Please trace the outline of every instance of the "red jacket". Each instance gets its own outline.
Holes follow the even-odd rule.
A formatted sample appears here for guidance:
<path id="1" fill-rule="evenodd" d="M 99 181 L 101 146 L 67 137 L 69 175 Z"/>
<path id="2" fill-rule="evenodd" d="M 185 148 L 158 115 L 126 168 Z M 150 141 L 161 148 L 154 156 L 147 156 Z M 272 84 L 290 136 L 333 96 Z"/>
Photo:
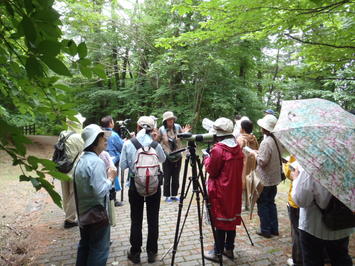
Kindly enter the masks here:
<path id="1" fill-rule="evenodd" d="M 235 147 L 230 147 L 220 142 L 215 145 L 211 151 L 210 157 L 206 158 L 204 162 L 206 169 L 209 174 L 208 185 L 208 194 L 211 205 L 211 209 L 213 225 L 218 229 L 223 230 L 235 230 L 236 225 L 240 225 L 241 221 L 240 217 L 241 213 L 242 197 L 242 181 L 243 159 L 243 154 L 239 145 Z"/>

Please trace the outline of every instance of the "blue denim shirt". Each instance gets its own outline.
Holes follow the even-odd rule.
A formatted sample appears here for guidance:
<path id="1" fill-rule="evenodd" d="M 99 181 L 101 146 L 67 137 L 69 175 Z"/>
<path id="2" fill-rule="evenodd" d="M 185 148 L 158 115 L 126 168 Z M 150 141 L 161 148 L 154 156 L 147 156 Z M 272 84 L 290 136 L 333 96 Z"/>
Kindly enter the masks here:
<path id="1" fill-rule="evenodd" d="M 121 169 L 125 169 L 129 168 L 129 171 L 131 175 L 133 173 L 134 163 L 136 153 L 136 149 L 132 142 L 128 140 L 124 144 L 122 150 L 121 156 L 120 163 L 119 165 Z M 148 134 L 145 133 L 145 129 L 142 129 L 137 133 L 136 138 L 141 144 L 141 145 L 145 147 L 149 145 L 153 141 L 152 137 Z M 166 157 L 164 152 L 160 144 L 158 144 L 155 150 L 156 150 L 158 157 L 159 161 L 162 163 L 165 161 Z"/>
<path id="2" fill-rule="evenodd" d="M 79 214 L 83 213 L 92 207 L 96 205 L 100 204 L 105 207 L 104 200 L 106 195 L 106 206 L 108 202 L 108 193 L 112 185 L 111 181 L 107 177 L 106 170 L 104 162 L 100 159 L 96 153 L 92 152 L 84 152 L 76 166 L 75 170 L 75 181 L 77 193 Z"/>
<path id="3" fill-rule="evenodd" d="M 122 152 L 123 141 L 117 133 L 110 128 L 103 128 L 103 130 L 110 131 L 112 132 L 111 136 L 108 138 L 107 142 L 107 146 L 106 151 L 109 153 L 113 160 L 113 162 L 116 166 L 116 163 L 120 160 L 121 150 Z"/>

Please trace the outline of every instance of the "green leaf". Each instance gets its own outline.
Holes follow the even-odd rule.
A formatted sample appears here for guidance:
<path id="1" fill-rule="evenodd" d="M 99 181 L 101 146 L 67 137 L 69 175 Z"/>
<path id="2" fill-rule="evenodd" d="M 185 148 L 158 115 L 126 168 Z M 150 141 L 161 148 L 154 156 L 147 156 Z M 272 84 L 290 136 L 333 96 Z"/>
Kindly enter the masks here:
<path id="1" fill-rule="evenodd" d="M 88 68 L 84 66 L 80 65 L 79 66 L 80 71 L 85 77 L 90 78 L 92 77 L 92 71 Z"/>
<path id="2" fill-rule="evenodd" d="M 48 181 L 43 178 L 39 178 L 40 183 L 41 181 L 42 186 L 48 193 L 51 197 L 55 204 L 60 208 L 62 208 L 61 200 L 61 196 L 54 190 L 54 186 L 48 182 Z"/>
<path id="3" fill-rule="evenodd" d="M 37 157 L 32 156 L 28 156 L 27 160 L 29 164 L 34 168 L 32 169 L 37 169 L 38 167 L 38 163 L 39 161 Z"/>
<path id="4" fill-rule="evenodd" d="M 25 175 L 20 175 L 19 180 L 21 182 L 26 181 L 30 181 L 30 177 L 29 177 Z"/>
<path id="5" fill-rule="evenodd" d="M 37 158 L 38 163 L 40 163 L 46 168 L 44 169 L 51 170 L 56 170 L 56 163 L 51 160 L 39 158 Z"/>
<path id="6" fill-rule="evenodd" d="M 69 181 L 72 179 L 67 175 L 58 171 L 49 171 L 49 174 L 55 178 L 62 181 Z"/>
<path id="7" fill-rule="evenodd" d="M 46 55 L 53 57 L 54 57 L 60 53 L 61 44 L 59 42 L 50 40 L 45 40 L 41 42 L 40 42 L 38 46 L 38 51 L 43 54 Z"/>
<path id="8" fill-rule="evenodd" d="M 85 58 L 87 55 L 87 48 L 85 42 L 83 42 L 79 44 L 77 48 L 80 59 Z"/>
<path id="9" fill-rule="evenodd" d="M 43 77 L 43 69 L 41 63 L 33 56 L 29 56 L 31 57 L 27 58 L 25 68 L 29 77 L 31 78 L 38 77 Z"/>
<path id="10" fill-rule="evenodd" d="M 10 16 L 13 17 L 14 15 L 14 11 L 12 7 L 8 2 L 9 1 L 4 1 L 6 8 L 7 11 Z"/>
<path id="11" fill-rule="evenodd" d="M 80 65 L 85 66 L 87 66 L 92 62 L 88 59 L 85 58 L 81 59 L 77 61 Z"/>
<path id="12" fill-rule="evenodd" d="M 32 3 L 32 0 L 24 0 L 25 7 L 27 12 L 27 14 L 31 13 L 31 11 L 32 11 L 34 7 Z"/>
<path id="13" fill-rule="evenodd" d="M 24 15 L 22 22 L 21 20 L 21 24 L 23 28 L 25 36 L 27 40 L 28 41 L 33 44 L 35 41 L 37 37 L 37 32 L 35 26 L 33 22 L 29 17 L 25 16 Z"/>
<path id="14" fill-rule="evenodd" d="M 104 79 L 106 79 L 106 74 L 104 68 L 101 64 L 98 64 L 96 65 L 92 68 L 93 72 L 101 78 Z"/>
<path id="15" fill-rule="evenodd" d="M 61 42 L 62 48 L 62 50 L 66 53 L 72 56 L 75 56 L 77 53 L 77 47 L 74 41 L 72 40 L 64 40 Z"/>
<path id="16" fill-rule="evenodd" d="M 71 76 L 71 74 L 67 67 L 65 66 L 63 62 L 58 59 L 54 57 L 46 56 L 42 56 L 41 59 L 48 67 L 56 73 L 60 75 Z"/>
<path id="17" fill-rule="evenodd" d="M 40 183 L 38 178 L 31 178 L 30 176 L 30 180 L 33 186 L 34 188 L 35 186 L 36 191 L 40 190 L 42 186 L 41 187 L 41 183 Z"/>

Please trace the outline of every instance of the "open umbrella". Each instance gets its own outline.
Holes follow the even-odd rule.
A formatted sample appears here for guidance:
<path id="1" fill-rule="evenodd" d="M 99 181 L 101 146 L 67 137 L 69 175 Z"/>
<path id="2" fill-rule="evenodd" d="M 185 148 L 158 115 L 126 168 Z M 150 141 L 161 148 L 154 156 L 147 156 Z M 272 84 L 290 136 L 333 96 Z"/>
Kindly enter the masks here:
<path id="1" fill-rule="evenodd" d="M 307 99 L 299 100 L 283 101 L 280 116 L 274 130 L 274 134 L 286 148 L 290 153 L 295 155 L 298 161 L 305 170 L 322 184 L 332 194 L 341 201 L 354 212 L 355 206 L 355 116 L 334 103 L 323 99 Z"/>

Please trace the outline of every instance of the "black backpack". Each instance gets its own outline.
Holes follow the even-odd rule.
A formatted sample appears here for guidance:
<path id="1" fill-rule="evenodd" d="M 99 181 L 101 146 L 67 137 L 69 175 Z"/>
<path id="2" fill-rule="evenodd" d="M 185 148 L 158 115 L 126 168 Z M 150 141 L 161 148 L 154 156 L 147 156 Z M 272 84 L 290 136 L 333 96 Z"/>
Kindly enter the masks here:
<path id="1" fill-rule="evenodd" d="M 63 173 L 67 173 L 72 169 L 75 162 L 79 154 L 79 152 L 76 156 L 73 161 L 70 161 L 66 153 L 65 144 L 67 140 L 70 136 L 74 134 L 74 132 L 70 132 L 67 136 L 62 136 L 54 146 L 55 151 L 54 152 L 52 159 L 52 161 L 56 163 L 57 165 L 56 167 L 58 171 Z"/>
<path id="2" fill-rule="evenodd" d="M 316 204 L 320 210 L 322 214 L 322 220 L 327 227 L 331 230 L 340 230 L 355 227 L 355 216 L 352 211 L 341 202 L 336 197 L 332 196 L 326 208 L 322 209 Z"/>

